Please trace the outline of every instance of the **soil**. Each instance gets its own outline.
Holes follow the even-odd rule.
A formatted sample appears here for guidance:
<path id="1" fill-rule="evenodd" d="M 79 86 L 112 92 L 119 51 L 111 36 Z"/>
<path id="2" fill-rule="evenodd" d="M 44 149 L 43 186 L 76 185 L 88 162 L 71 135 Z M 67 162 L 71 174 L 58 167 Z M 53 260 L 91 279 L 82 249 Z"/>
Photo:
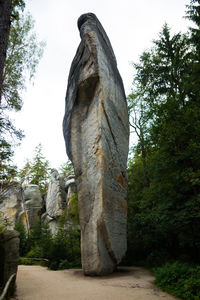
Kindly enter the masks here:
<path id="1" fill-rule="evenodd" d="M 121 268 L 116 272 L 110 275 L 99 277 L 92 277 L 84 276 L 82 270 L 78 269 L 74 269 L 58 271 L 52 271 L 40 266 L 19 266 L 17 278 L 17 282 L 16 299 L 19 300 L 155 300 L 159 299 L 168 300 L 178 299 L 161 291 L 153 284 L 154 278 L 150 272 L 142 268 L 132 267 Z"/>

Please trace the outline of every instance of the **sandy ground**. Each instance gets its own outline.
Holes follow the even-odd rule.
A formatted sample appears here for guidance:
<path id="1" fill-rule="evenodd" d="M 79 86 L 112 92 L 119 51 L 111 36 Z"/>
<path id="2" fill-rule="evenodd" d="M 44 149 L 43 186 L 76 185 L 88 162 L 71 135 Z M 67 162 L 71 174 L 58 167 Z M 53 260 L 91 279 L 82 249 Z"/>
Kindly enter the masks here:
<path id="1" fill-rule="evenodd" d="M 175 298 L 161 291 L 153 285 L 154 278 L 149 271 L 137 267 L 122 268 L 117 272 L 111 275 L 100 277 L 88 277 L 84 276 L 82 270 L 51 271 L 43 267 L 37 266 L 19 266 L 17 278 L 17 285 L 16 298 L 19 300 L 85 300 L 155 300 L 159 299 L 168 300 L 174 300 Z"/>

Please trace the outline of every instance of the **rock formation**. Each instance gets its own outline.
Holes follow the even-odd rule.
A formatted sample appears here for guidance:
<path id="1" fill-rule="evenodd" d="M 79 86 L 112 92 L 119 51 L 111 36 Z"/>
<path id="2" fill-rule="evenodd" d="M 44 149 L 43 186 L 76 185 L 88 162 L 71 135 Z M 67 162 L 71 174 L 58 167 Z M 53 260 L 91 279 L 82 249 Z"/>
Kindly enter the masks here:
<path id="1" fill-rule="evenodd" d="M 45 217 L 46 221 L 48 221 L 51 232 L 54 234 L 56 233 L 58 225 L 58 218 L 62 215 L 63 211 L 66 207 L 67 196 L 65 190 L 65 182 L 63 177 L 59 175 L 58 171 L 56 169 L 52 169 L 51 177 L 50 180 L 47 193 L 46 202 L 46 213 L 44 217 L 43 215 L 43 219 Z"/>
<path id="2" fill-rule="evenodd" d="M 18 182 L 13 182 L 4 192 L 1 196 L 0 207 L 0 211 L 3 216 L 4 220 L 8 219 L 7 229 L 13 229 L 17 222 L 22 222 L 27 232 L 32 228 L 35 222 L 40 214 L 42 207 L 42 198 L 41 193 L 38 186 L 32 184 L 25 186 L 27 187 L 22 188 L 21 184 L 17 183 Z"/>
<path id="3" fill-rule="evenodd" d="M 16 182 L 11 183 L 8 188 L 4 190 L 4 191 L 1 195 L 0 207 L 0 211 L 2 214 L 4 218 L 8 220 L 8 224 L 7 228 L 9 229 L 13 229 L 17 221 L 20 220 L 24 223 L 25 228 L 27 228 L 27 221 L 24 213 L 23 204 L 23 190 L 20 184 Z"/>
<path id="4" fill-rule="evenodd" d="M 74 193 L 78 192 L 77 191 L 76 183 L 75 182 L 75 176 L 73 175 L 69 175 L 67 178 L 65 185 L 65 189 L 67 193 L 67 202 L 71 202 L 70 201 L 73 197 Z"/>
<path id="5" fill-rule="evenodd" d="M 0 215 L 7 229 L 12 230 L 17 222 L 22 222 L 26 231 L 29 232 L 37 220 L 41 216 L 43 221 L 48 223 L 52 234 L 56 233 L 59 226 L 59 217 L 65 213 L 67 218 L 69 211 L 74 210 L 74 206 L 71 202 L 76 192 L 76 185 L 74 175 L 71 175 L 66 178 L 60 176 L 57 170 L 53 169 L 52 172 L 46 196 L 42 199 L 41 193 L 38 185 L 29 184 L 29 185 L 22 187 L 20 183 L 14 182 L 7 187 L 0 195 Z M 69 224 L 74 224 L 73 220 L 70 221 L 70 216 L 69 219 Z"/>
<path id="6" fill-rule="evenodd" d="M 64 178 L 60 176 L 57 170 L 55 169 L 53 169 L 51 175 L 50 181 L 48 187 L 47 195 L 46 200 L 46 210 L 49 216 L 53 218 L 57 217 L 61 215 L 64 207 L 66 207 L 66 198 L 65 185 Z"/>
<path id="7" fill-rule="evenodd" d="M 23 193 L 24 195 L 24 207 L 25 213 L 27 217 L 28 223 L 28 229 L 31 229 L 38 218 L 40 214 L 42 207 L 42 198 L 41 193 L 39 189 L 38 185 L 32 184 L 30 184 L 26 186 Z"/>
<path id="8" fill-rule="evenodd" d="M 67 153 L 74 166 L 78 193 L 80 225 L 81 229 L 81 245 L 83 270 L 86 275 L 101 275 L 113 272 L 116 266 L 120 262 L 126 251 L 126 223 L 127 207 L 125 199 L 127 186 L 126 166 L 127 162 L 129 135 L 129 127 L 127 105 L 122 80 L 118 71 L 115 56 L 108 38 L 102 26 L 94 14 L 89 13 L 81 16 L 78 21 L 78 27 L 80 31 L 81 41 L 71 66 L 66 97 L 66 106 L 63 129 Z"/>

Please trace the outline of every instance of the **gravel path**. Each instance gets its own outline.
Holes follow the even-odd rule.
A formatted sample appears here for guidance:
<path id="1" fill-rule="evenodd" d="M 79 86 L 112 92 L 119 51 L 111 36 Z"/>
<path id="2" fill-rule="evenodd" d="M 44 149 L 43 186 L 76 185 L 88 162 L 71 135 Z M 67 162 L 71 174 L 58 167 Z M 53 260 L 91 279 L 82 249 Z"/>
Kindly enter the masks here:
<path id="1" fill-rule="evenodd" d="M 100 277 L 87 277 L 83 275 L 82 270 L 74 270 L 52 271 L 40 266 L 19 266 L 17 278 L 17 285 L 16 298 L 19 300 L 155 300 L 159 299 L 168 300 L 174 300 L 175 298 L 161 291 L 153 285 L 154 278 L 149 271 L 137 267 L 122 268 L 117 272 L 111 275 Z"/>

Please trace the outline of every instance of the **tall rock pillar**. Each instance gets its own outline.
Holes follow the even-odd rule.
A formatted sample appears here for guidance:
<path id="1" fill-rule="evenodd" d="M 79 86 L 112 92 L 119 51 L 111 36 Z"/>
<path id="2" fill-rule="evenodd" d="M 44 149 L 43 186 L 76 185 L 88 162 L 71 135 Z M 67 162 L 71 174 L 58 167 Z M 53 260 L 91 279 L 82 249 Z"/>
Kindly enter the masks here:
<path id="1" fill-rule="evenodd" d="M 94 14 L 89 13 L 81 16 L 78 21 L 78 27 L 80 31 L 81 41 L 71 66 L 66 97 L 66 109 L 63 124 L 64 135 L 67 153 L 74 166 L 78 193 L 80 225 L 81 229 L 81 246 L 83 271 L 87 275 L 101 275 L 113 272 L 116 266 L 120 262 L 126 251 L 126 227 L 127 209 L 126 198 L 127 180 L 126 169 L 129 139 L 129 127 L 127 106 L 123 84 L 118 70 L 114 53 L 109 40 L 101 24 Z"/>

